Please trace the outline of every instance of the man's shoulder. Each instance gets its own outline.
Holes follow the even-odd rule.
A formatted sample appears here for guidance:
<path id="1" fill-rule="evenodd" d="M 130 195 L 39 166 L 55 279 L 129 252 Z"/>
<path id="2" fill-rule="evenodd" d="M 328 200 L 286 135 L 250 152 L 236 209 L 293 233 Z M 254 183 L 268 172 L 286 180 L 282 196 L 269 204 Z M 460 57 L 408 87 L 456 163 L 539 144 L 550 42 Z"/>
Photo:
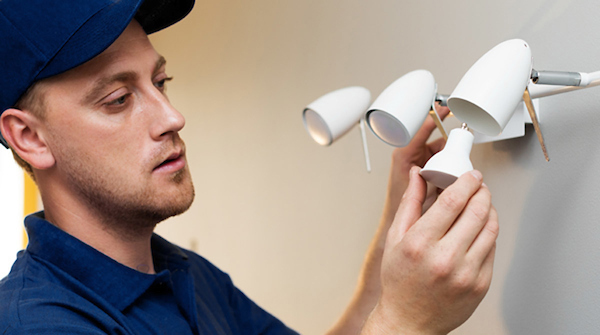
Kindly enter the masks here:
<path id="1" fill-rule="evenodd" d="M 220 285 L 231 286 L 231 281 L 230 276 L 206 258 L 193 251 L 180 247 L 155 234 L 153 237 L 153 251 L 156 262 L 157 256 L 164 261 L 157 264 L 160 268 L 166 267 L 163 265 L 169 263 L 168 267 L 171 271 L 179 264 L 186 264 L 186 269 L 195 280 L 206 281 L 216 285 Z"/>
<path id="2" fill-rule="evenodd" d="M 229 275 L 214 264 L 206 258 L 192 251 L 184 249 L 181 249 L 185 254 L 188 258 L 192 270 L 197 270 L 207 274 L 211 274 L 220 278 L 229 278 Z"/>
<path id="3" fill-rule="evenodd" d="M 97 307 L 67 287 L 61 279 L 49 268 L 42 263 L 33 259 L 27 252 L 21 252 L 9 275 L 0 281 L 0 330 L 1 334 L 54 334 L 58 333 L 81 334 L 102 334 L 102 330 L 89 326 L 95 324 L 90 322 L 95 317 L 88 311 Z"/>
<path id="4" fill-rule="evenodd" d="M 193 278 L 195 283 L 200 287 L 209 288 L 214 291 L 217 291 L 227 296 L 235 287 L 229 275 L 206 258 L 192 251 L 182 249 L 184 253 L 188 256 L 188 261 L 190 265 L 189 272 Z"/>

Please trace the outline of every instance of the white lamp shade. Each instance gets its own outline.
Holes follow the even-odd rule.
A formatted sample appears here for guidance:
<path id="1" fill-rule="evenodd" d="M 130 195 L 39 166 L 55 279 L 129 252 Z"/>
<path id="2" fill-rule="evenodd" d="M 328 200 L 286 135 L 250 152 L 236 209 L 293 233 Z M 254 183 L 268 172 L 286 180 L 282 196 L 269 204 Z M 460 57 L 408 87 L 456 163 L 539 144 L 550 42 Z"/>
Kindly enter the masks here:
<path id="1" fill-rule="evenodd" d="M 371 95 L 369 90 L 365 88 L 357 86 L 353 86 L 337 90 L 326 94 L 308 105 L 303 112 L 303 119 L 305 127 L 311 137 L 318 143 L 325 146 L 329 145 L 352 128 L 361 118 L 364 114 L 371 100 Z"/>
<path id="2" fill-rule="evenodd" d="M 449 135 L 448 140 L 443 150 L 431 157 L 420 172 L 424 179 L 441 189 L 445 189 L 463 174 L 474 169 L 469 158 L 474 138 L 473 134 L 469 130 L 457 128 L 452 130 Z"/>
<path id="3" fill-rule="evenodd" d="M 366 116 L 366 120 L 369 126 L 376 136 L 385 142 L 393 146 L 400 147 L 406 146 L 419 129 L 425 120 L 430 110 L 436 94 L 436 84 L 433 76 L 429 71 L 423 70 L 415 70 L 403 76 L 395 81 L 386 88 L 373 103 L 367 112 Z"/>
<path id="4" fill-rule="evenodd" d="M 463 122 L 467 123 L 470 128 L 487 135 L 492 136 L 500 134 L 510 119 L 518 104 L 522 99 L 523 94 L 530 79 L 532 64 L 531 50 L 526 42 L 520 39 L 512 39 L 499 44 L 482 56 L 468 71 L 463 77 L 449 98 L 447 103 L 453 114 Z"/>

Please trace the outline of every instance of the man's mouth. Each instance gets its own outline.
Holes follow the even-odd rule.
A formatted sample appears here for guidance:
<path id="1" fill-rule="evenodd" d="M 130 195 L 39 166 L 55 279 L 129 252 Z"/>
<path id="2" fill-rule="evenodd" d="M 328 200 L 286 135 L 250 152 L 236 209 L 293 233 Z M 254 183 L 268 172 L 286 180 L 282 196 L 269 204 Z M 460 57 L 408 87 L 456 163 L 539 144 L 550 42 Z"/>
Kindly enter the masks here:
<path id="1" fill-rule="evenodd" d="M 170 173 L 175 172 L 181 169 L 185 166 L 185 158 L 182 150 L 178 150 L 177 152 L 173 153 L 165 160 L 153 169 L 153 172 L 163 172 Z"/>

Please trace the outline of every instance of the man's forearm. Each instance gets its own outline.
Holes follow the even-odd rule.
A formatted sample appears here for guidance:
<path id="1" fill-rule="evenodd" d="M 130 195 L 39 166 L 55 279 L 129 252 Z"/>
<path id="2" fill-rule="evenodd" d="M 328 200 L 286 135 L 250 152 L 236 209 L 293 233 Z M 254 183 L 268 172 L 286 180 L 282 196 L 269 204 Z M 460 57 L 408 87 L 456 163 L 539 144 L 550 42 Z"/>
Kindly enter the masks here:
<path id="1" fill-rule="evenodd" d="M 397 165 L 394 161 L 392 164 L 386 198 L 381 219 L 378 227 L 368 247 L 359 276 L 357 285 L 350 302 L 342 315 L 328 332 L 329 335 L 344 334 L 358 334 L 376 305 L 379 299 L 381 292 L 381 283 L 380 279 L 381 265 L 386 238 L 389 228 L 393 221 L 402 196 L 406 188 L 407 182 L 407 176 L 399 175 Z"/>

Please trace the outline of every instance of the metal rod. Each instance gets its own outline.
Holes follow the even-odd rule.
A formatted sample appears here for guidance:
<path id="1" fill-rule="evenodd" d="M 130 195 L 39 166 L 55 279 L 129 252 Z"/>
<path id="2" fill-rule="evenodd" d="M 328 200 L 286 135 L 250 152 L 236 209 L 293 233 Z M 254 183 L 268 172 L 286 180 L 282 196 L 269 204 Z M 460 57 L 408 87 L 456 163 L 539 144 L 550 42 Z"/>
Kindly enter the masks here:
<path id="1" fill-rule="evenodd" d="M 449 97 L 449 95 L 436 94 L 435 101 L 438 102 L 439 102 L 440 106 L 447 106 L 447 101 Z"/>
<path id="2" fill-rule="evenodd" d="M 571 72 L 549 71 L 540 71 L 532 70 L 531 77 L 533 83 L 538 84 L 554 85 L 567 86 L 580 86 L 582 82 L 582 74 L 578 72 Z"/>
<path id="3" fill-rule="evenodd" d="M 558 86 L 554 85 L 532 84 L 529 85 L 529 91 L 531 99 L 541 98 L 544 97 L 568 92 L 596 86 L 600 86 L 600 71 L 595 72 L 587 73 L 581 73 L 582 77 L 582 81 L 581 86 Z"/>
<path id="4" fill-rule="evenodd" d="M 367 144 L 365 127 L 364 124 L 364 118 L 361 118 L 359 122 L 359 126 L 361 134 L 363 146 L 364 155 L 365 155 L 366 166 L 367 172 L 371 173 L 371 166 L 369 152 Z"/>

